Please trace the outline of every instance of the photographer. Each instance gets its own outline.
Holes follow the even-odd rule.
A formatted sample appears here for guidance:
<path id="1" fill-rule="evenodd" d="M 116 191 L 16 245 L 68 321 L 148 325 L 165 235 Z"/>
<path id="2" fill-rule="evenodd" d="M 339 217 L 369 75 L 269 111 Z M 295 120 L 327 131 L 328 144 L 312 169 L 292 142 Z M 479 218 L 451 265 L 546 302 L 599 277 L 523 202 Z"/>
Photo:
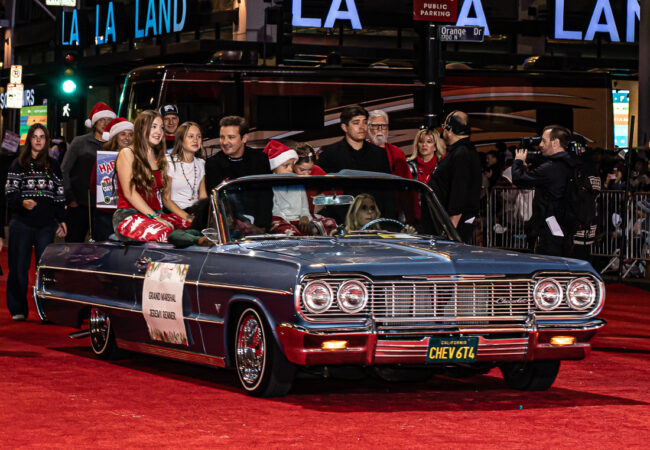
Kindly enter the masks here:
<path id="1" fill-rule="evenodd" d="M 525 166 L 528 150 L 518 149 L 512 167 L 512 182 L 519 188 L 535 188 L 535 194 L 533 204 L 533 215 L 530 220 L 529 239 L 536 241 L 535 252 L 541 254 L 560 256 L 566 255 L 570 246 L 570 239 L 566 239 L 557 215 L 562 213 L 563 201 L 568 181 L 573 172 L 576 162 L 566 150 L 571 140 L 571 131 L 559 125 L 551 125 L 544 128 L 539 146 L 543 159 L 539 165 L 529 170 Z"/>

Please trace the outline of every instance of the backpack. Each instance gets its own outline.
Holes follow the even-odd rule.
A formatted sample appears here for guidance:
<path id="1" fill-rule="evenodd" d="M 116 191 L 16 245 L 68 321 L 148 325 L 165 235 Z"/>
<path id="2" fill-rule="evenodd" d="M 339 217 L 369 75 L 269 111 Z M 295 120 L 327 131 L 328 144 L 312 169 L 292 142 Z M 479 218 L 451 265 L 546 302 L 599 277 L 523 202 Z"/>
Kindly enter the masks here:
<path id="1" fill-rule="evenodd" d="M 582 167 L 578 166 L 571 169 L 568 178 L 565 192 L 562 204 L 562 211 L 558 218 L 566 236 L 573 236 L 578 230 L 588 230 L 595 223 L 596 217 L 596 202 L 600 192 L 591 181 L 591 177 L 586 174 Z"/>

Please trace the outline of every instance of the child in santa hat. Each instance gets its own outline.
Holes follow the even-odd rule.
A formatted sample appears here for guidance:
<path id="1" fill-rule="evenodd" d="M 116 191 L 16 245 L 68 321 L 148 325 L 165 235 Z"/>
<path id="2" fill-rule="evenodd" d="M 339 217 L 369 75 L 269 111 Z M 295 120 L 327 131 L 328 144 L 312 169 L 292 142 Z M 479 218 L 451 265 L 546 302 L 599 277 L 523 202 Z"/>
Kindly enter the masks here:
<path id="1" fill-rule="evenodd" d="M 273 188 L 274 195 L 273 202 L 271 232 L 292 235 L 305 235 L 318 234 L 327 235 L 332 230 L 336 228 L 336 222 L 332 219 L 310 213 L 309 203 L 305 189 L 302 185 L 288 185 Z M 263 150 L 269 158 L 270 166 L 274 174 L 294 174 L 294 165 L 299 158 L 296 151 L 277 141 L 271 140 Z"/>

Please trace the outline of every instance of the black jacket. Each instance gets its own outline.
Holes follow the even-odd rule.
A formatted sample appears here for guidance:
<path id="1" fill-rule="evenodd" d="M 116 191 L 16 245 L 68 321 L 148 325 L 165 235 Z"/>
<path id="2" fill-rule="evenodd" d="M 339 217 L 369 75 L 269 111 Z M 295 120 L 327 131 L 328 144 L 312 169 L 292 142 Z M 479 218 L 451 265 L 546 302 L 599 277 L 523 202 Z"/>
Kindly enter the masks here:
<path id="1" fill-rule="evenodd" d="M 335 143 L 328 145 L 322 147 L 322 151 L 319 156 L 317 164 L 327 173 L 334 173 L 346 169 L 391 173 L 391 169 L 387 154 L 386 149 L 379 147 L 365 140 L 362 148 L 358 150 L 353 149 L 344 137 L 343 139 Z"/>
<path id="2" fill-rule="evenodd" d="M 429 183 L 442 205 L 450 216 L 461 214 L 461 223 L 479 214 L 482 177 L 481 165 L 478 154 L 474 146 L 468 138 L 460 140 L 448 147 L 446 156 L 438 162 Z"/>
<path id="3" fill-rule="evenodd" d="M 246 147 L 243 157 L 238 159 L 233 159 L 222 152 L 220 152 L 207 159 L 205 169 L 205 183 L 207 192 L 209 193 L 224 180 L 237 178 L 250 175 L 254 175 L 267 174 L 271 173 L 269 160 L 266 154 L 261 151 Z"/>
<path id="4" fill-rule="evenodd" d="M 104 143 L 94 138 L 94 133 L 92 130 L 90 133 L 76 137 L 70 145 L 63 159 L 62 168 L 66 199 L 67 203 L 75 201 L 82 206 L 88 207 L 88 197 L 90 190 L 90 185 L 91 175 L 97 160 L 97 151 L 102 150 Z"/>
<path id="5" fill-rule="evenodd" d="M 515 186 L 522 188 L 535 189 L 535 194 L 533 202 L 533 219 L 536 225 L 542 224 L 547 218 L 558 214 L 563 200 L 567 182 L 577 164 L 576 160 L 567 152 L 560 152 L 543 159 L 539 165 L 530 170 L 526 171 L 522 160 L 514 160 L 512 167 L 512 181 Z"/>
<path id="6" fill-rule="evenodd" d="M 233 159 L 221 152 L 214 155 L 206 161 L 205 183 L 208 194 L 224 180 L 240 178 L 244 176 L 266 174 L 271 173 L 268 156 L 260 150 L 246 148 L 242 158 Z M 269 228 L 271 222 L 272 192 L 268 190 L 254 194 L 250 192 L 240 198 L 233 198 L 234 202 L 232 206 L 236 211 L 236 215 L 246 215 L 252 217 L 255 225 L 264 228 Z"/>

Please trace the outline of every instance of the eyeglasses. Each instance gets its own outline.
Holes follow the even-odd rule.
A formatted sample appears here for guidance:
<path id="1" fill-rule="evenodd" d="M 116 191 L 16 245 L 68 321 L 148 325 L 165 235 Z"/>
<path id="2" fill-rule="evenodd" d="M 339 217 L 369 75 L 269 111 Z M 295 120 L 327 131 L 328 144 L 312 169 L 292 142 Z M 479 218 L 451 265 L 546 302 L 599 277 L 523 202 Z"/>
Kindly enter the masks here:
<path id="1" fill-rule="evenodd" d="M 374 130 L 378 130 L 379 129 L 384 130 L 388 130 L 388 124 L 370 124 L 369 127 Z"/>
<path id="2" fill-rule="evenodd" d="M 45 140 L 46 138 L 46 136 L 44 135 L 32 135 L 31 138 L 33 140 Z"/>

